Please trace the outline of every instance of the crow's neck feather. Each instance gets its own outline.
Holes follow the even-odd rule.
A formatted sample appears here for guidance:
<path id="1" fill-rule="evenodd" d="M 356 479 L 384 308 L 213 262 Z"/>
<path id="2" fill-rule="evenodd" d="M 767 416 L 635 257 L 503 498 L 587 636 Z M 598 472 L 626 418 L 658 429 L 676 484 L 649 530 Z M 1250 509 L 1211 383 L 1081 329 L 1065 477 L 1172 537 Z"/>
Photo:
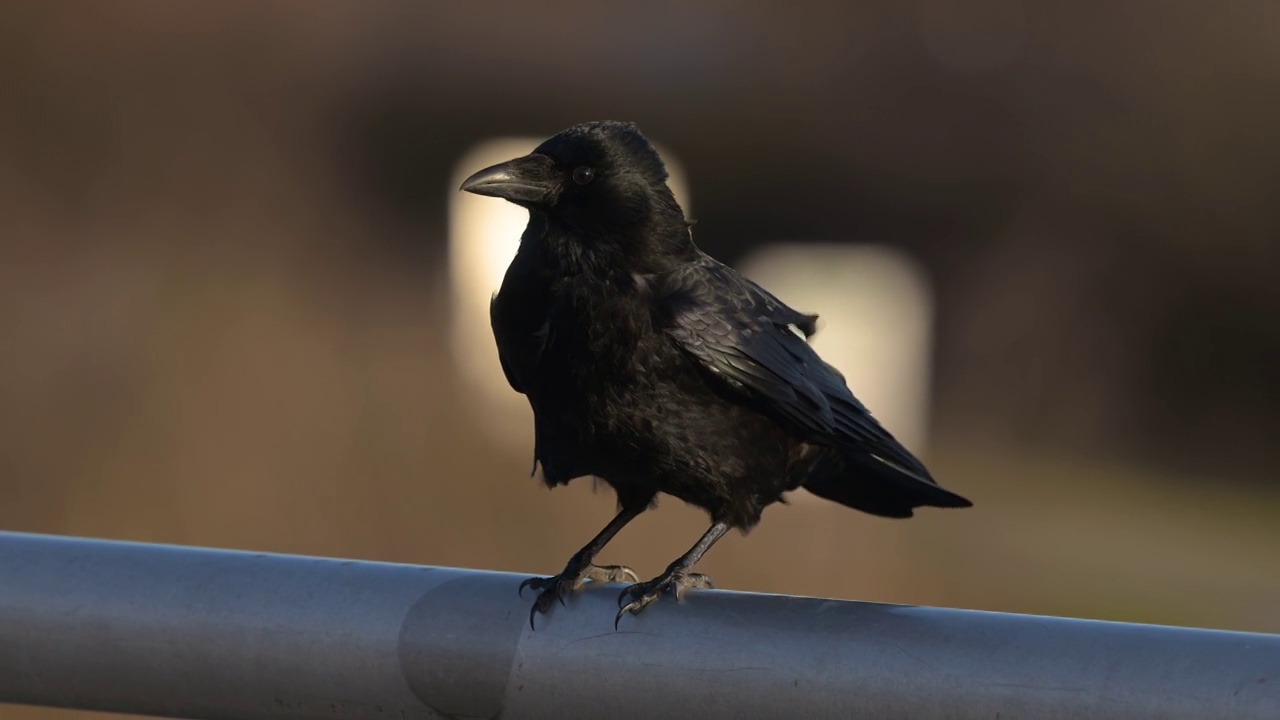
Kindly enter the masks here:
<path id="1" fill-rule="evenodd" d="M 548 216 L 532 216 L 526 236 L 536 238 L 557 274 L 566 277 L 589 275 L 605 278 L 616 276 L 620 277 L 669 271 L 696 259 L 700 254 L 692 239 L 688 223 L 676 205 L 674 211 L 651 213 L 635 223 L 616 227 L 586 226 L 570 226 Z"/>

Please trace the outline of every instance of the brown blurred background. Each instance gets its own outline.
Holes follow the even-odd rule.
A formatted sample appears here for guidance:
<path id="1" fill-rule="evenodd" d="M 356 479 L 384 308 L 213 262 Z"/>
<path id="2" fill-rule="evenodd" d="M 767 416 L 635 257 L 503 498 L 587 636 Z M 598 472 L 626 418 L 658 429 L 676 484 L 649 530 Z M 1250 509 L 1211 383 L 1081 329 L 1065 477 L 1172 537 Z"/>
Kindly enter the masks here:
<path id="1" fill-rule="evenodd" d="M 487 437 L 449 354 L 445 211 L 456 161 L 477 142 L 498 135 L 546 135 L 583 119 L 628 118 L 679 156 L 694 196 L 698 243 L 730 263 L 765 243 L 849 238 L 908 251 L 927 270 L 936 302 L 929 446 L 920 450 L 943 483 L 975 500 L 976 508 L 892 523 L 851 512 L 814 516 L 815 502 L 775 508 L 749 537 L 730 535 L 701 566 L 727 588 L 1280 632 L 1280 484 L 1273 466 L 1280 419 L 1280 99 L 1280 5 L 1267 2 L 943 2 L 612 4 L 561 1 L 523 6 L 402 2 L 155 3 L 10 2 L 0 8 L 0 528 L 543 573 L 554 571 L 611 516 L 614 498 L 583 483 L 550 493 L 528 477 L 532 427 L 508 449 Z M 623 533 L 603 557 L 654 575 L 704 530 L 704 516 L 671 499 Z M 74 714 L 0 707 L 0 718 L 65 718 Z"/>

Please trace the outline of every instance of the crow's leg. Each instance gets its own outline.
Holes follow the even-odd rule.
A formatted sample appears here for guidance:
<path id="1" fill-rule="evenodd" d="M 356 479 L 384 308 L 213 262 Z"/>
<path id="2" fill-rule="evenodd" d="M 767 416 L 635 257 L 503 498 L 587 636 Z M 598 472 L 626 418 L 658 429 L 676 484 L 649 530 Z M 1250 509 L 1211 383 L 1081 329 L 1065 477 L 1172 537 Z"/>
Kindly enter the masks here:
<path id="1" fill-rule="evenodd" d="M 625 580 L 635 582 L 639 579 L 632 569 L 622 566 L 598 566 L 593 564 L 594 557 L 623 527 L 645 510 L 647 503 L 625 503 L 617 515 L 585 546 L 573 555 L 560 574 L 546 578 L 534 577 L 522 582 L 519 588 L 521 594 L 527 586 L 540 591 L 530 612 L 530 624 L 533 629 L 536 613 L 546 613 L 557 599 L 563 604 L 565 595 L 578 589 L 588 580 L 594 583 L 618 582 Z"/>
<path id="2" fill-rule="evenodd" d="M 619 598 L 619 603 L 622 607 L 615 619 L 615 630 L 622 616 L 628 612 L 634 614 L 638 613 L 661 596 L 663 592 L 670 591 L 679 599 L 682 591 L 691 588 L 712 588 L 711 579 L 707 575 L 689 572 L 713 544 L 723 536 L 730 527 L 724 522 L 714 522 L 691 549 L 670 565 L 665 572 L 652 580 L 631 585 L 623 591 Z M 630 602 L 623 603 L 629 597 Z"/>

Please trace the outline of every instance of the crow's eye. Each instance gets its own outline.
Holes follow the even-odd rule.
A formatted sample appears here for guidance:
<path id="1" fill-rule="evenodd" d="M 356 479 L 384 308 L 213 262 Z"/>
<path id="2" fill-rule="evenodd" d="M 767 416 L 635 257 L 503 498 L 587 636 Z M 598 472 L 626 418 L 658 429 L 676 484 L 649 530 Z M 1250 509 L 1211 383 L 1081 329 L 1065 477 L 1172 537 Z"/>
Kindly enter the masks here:
<path id="1" fill-rule="evenodd" d="M 582 166 L 575 169 L 572 174 L 573 180 L 580 185 L 584 185 L 592 181 L 595 176 L 595 171 L 590 167 L 586 166 Z"/>

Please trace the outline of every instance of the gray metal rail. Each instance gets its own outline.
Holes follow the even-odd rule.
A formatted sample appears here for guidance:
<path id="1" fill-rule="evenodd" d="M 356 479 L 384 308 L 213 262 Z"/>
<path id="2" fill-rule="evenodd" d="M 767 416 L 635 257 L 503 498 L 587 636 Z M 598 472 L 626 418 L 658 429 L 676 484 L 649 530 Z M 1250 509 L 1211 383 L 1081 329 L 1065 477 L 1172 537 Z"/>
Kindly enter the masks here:
<path id="1" fill-rule="evenodd" d="M 618 588 L 587 590 L 528 629 L 529 597 L 518 599 L 515 589 L 524 575 L 8 533 L 0 533 L 0 702 L 199 718 L 503 718 L 1002 718 L 1079 720 L 1121 718 L 1280 719 L 1280 636 L 715 591 L 691 592 L 683 602 L 663 601 L 612 629 Z"/>

